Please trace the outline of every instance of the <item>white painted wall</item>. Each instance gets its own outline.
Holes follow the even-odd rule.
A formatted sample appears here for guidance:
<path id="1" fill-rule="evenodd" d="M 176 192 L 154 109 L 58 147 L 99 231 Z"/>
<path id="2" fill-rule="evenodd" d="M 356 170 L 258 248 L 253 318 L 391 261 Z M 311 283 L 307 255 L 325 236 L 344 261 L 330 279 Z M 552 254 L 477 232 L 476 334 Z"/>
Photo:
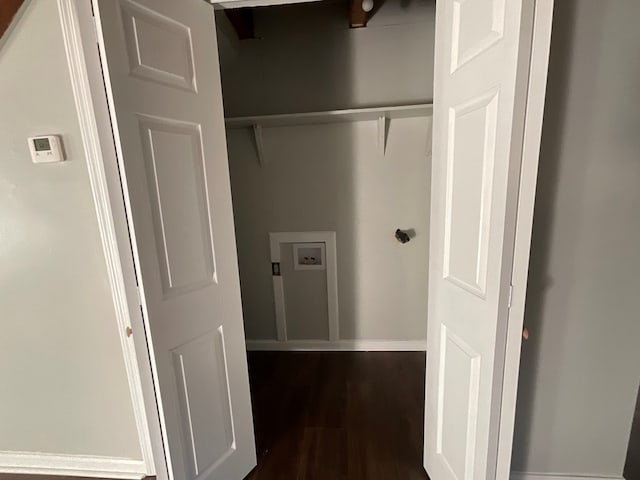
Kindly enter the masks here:
<path id="1" fill-rule="evenodd" d="M 523 346 L 513 462 L 513 470 L 549 473 L 621 476 L 640 375 L 640 323 L 638 305 L 640 286 L 640 59 L 639 3 L 635 0 L 604 2 L 597 0 L 564 0 L 556 2 L 549 78 L 536 204 L 526 317 L 531 337 Z"/>
<path id="2" fill-rule="evenodd" d="M 286 113 L 398 104 L 424 103 L 431 101 L 433 89 L 433 65 L 435 0 L 396 1 L 386 1 L 375 14 L 366 28 L 352 29 L 348 27 L 348 4 L 344 1 L 311 3 L 280 7 L 267 7 L 254 10 L 255 28 L 258 39 L 231 42 L 221 39 L 221 64 L 225 110 L 228 116 L 274 113 Z M 227 29 L 219 27 L 219 34 Z"/>
<path id="3" fill-rule="evenodd" d="M 94 207 L 67 66 L 56 2 L 49 0 L 31 0 L 11 35 L 2 43 L 0 51 L 0 230 L 0 318 L 3 326 L 0 341 L 0 452 L 13 451 L 117 457 L 141 459 L 132 406 Z M 26 140 L 29 135 L 62 133 L 68 157 L 64 164 L 36 165 L 31 163 Z"/>
<path id="4" fill-rule="evenodd" d="M 276 339 L 276 333 L 268 233 L 282 231 L 336 231 L 337 243 L 340 339 L 422 340 L 426 338 L 430 161 L 430 118 L 392 120 L 386 157 L 382 159 L 377 148 L 377 123 L 373 121 L 339 124 L 270 128 L 264 130 L 264 146 L 268 165 L 261 168 L 257 159 L 251 131 L 247 129 L 228 130 L 227 135 L 246 331 L 248 339 Z M 393 237 L 397 227 L 415 229 L 417 237 L 403 246 Z"/>

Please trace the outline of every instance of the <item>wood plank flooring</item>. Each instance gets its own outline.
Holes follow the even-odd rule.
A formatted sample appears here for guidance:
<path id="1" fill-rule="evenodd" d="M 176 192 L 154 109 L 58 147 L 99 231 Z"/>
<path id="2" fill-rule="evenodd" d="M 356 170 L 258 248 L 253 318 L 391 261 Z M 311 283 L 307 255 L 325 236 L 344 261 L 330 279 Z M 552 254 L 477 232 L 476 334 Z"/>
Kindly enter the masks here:
<path id="1" fill-rule="evenodd" d="M 341 480 L 377 480 L 423 480 L 427 478 L 422 465 L 425 352 L 251 352 L 248 356 L 258 458 L 258 465 L 246 480 Z"/>

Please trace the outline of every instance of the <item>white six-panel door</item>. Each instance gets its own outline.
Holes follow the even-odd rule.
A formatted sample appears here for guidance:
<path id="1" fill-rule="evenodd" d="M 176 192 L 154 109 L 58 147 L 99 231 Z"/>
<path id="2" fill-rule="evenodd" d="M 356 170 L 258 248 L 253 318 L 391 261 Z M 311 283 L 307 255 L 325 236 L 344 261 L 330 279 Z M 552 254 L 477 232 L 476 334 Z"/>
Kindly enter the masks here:
<path id="1" fill-rule="evenodd" d="M 495 479 L 501 409 L 505 345 L 509 314 L 509 305 L 523 128 L 527 98 L 527 79 L 531 46 L 531 28 L 533 21 L 533 0 L 444 0 L 436 2 L 436 21 L 433 148 L 428 333 L 425 422 L 425 466 L 432 480 Z M 518 228 L 532 227 L 530 216 L 519 220 Z M 516 389 L 513 381 L 507 388 Z"/>
<path id="2" fill-rule="evenodd" d="M 200 0 L 94 0 L 106 84 L 130 223 L 155 379 L 169 474 L 177 480 L 241 480 L 256 463 L 237 264 L 213 6 Z"/>

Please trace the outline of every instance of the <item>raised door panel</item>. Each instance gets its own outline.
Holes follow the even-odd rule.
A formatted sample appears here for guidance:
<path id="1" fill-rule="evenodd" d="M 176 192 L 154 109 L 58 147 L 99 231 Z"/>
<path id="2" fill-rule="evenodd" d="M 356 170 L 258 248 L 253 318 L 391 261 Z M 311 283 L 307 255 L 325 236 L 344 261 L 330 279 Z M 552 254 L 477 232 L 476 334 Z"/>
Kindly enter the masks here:
<path id="1" fill-rule="evenodd" d="M 472 480 L 475 460 L 476 434 L 478 418 L 478 409 L 480 370 L 480 355 L 470 346 L 444 325 L 441 330 L 438 388 L 438 398 L 437 445 L 436 450 L 449 470 L 453 478 L 460 480 Z"/>
<path id="2" fill-rule="evenodd" d="M 215 255 L 212 240 L 212 230 L 208 206 L 204 159 L 202 149 L 201 129 L 199 125 L 165 119 L 152 118 L 139 115 L 140 130 L 150 202 L 153 213 L 154 232 L 161 271 L 164 296 L 175 295 L 203 287 L 216 281 Z"/>
<path id="3" fill-rule="evenodd" d="M 141 79 L 181 88 L 193 91 L 197 90 L 194 69 L 193 53 L 191 33 L 188 27 L 176 21 L 128 0 L 124 0 L 120 2 L 130 74 Z"/>
<path id="4" fill-rule="evenodd" d="M 454 0 L 453 5 L 453 14 L 451 48 L 451 66 L 450 73 L 454 72 L 460 67 L 488 49 L 503 37 L 505 17 L 505 0 Z"/>
<path id="5" fill-rule="evenodd" d="M 179 412 L 185 452 L 192 480 L 201 476 L 204 478 L 231 454 L 235 448 L 235 434 L 233 424 L 227 362 L 225 351 L 224 329 L 221 325 L 217 330 L 189 342 L 173 350 L 172 353 L 180 405 Z"/>
<path id="6" fill-rule="evenodd" d="M 444 277 L 452 282 L 482 298 L 486 291 L 488 249 L 496 135 L 497 110 L 499 97 L 497 91 L 491 91 L 464 103 L 449 109 L 449 122 L 447 155 L 444 258 Z"/>

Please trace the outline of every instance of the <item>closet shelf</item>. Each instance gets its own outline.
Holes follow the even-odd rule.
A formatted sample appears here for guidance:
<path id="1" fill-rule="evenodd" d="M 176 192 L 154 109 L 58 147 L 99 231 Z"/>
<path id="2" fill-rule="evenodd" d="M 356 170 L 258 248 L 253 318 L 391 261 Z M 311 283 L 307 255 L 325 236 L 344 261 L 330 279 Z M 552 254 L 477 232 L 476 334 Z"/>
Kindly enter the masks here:
<path id="1" fill-rule="evenodd" d="M 261 166 L 265 166 L 266 162 L 262 137 L 262 128 L 274 127 L 359 121 L 372 120 L 378 120 L 378 131 L 377 142 L 380 153 L 384 158 L 388 137 L 390 120 L 403 118 L 426 117 L 432 115 L 432 104 L 417 104 L 412 105 L 392 106 L 368 108 L 299 113 L 237 117 L 230 117 L 225 119 L 226 127 L 230 129 L 251 127 L 253 131 L 257 156 Z"/>
<path id="2" fill-rule="evenodd" d="M 375 120 L 381 117 L 390 119 L 432 116 L 432 104 L 417 104 L 415 105 L 389 106 L 368 108 L 337 110 L 313 112 L 237 117 L 229 117 L 225 119 L 226 127 L 231 128 L 240 128 L 258 125 L 265 127 L 272 127 L 314 124 L 320 124 L 369 120 Z"/>

